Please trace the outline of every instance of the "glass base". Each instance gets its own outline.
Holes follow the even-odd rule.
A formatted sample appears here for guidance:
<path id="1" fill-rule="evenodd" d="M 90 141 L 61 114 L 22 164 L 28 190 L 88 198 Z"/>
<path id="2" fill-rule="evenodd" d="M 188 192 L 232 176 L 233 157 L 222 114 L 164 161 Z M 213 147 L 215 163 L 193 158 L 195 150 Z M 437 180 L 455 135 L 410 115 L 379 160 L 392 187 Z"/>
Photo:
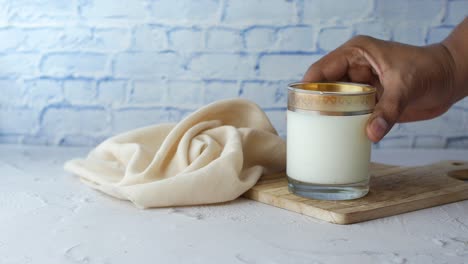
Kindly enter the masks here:
<path id="1" fill-rule="evenodd" d="M 324 185 L 307 183 L 298 181 L 288 177 L 288 187 L 289 191 L 299 196 L 320 200 L 350 200 L 360 198 L 366 195 L 369 191 L 369 181 L 364 181 L 356 183 L 339 185 Z"/>

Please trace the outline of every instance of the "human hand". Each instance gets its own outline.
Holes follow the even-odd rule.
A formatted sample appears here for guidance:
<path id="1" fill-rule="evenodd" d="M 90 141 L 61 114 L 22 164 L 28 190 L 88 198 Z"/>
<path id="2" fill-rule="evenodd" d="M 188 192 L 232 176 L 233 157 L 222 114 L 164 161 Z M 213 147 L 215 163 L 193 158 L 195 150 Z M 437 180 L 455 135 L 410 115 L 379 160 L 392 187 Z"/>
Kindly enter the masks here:
<path id="1" fill-rule="evenodd" d="M 467 88 L 459 83 L 457 63 L 446 45 L 438 44 L 422 47 L 407 45 L 399 43 L 380 40 L 364 36 L 359 36 L 350 40 L 309 67 L 303 79 L 304 82 L 334 81 L 341 81 L 363 83 L 369 84 L 377 88 L 377 98 L 378 102 L 373 113 L 369 119 L 366 130 L 368 136 L 371 141 L 376 142 L 382 139 L 396 122 L 407 122 L 434 118 L 444 113 L 457 101 L 467 95 Z"/>

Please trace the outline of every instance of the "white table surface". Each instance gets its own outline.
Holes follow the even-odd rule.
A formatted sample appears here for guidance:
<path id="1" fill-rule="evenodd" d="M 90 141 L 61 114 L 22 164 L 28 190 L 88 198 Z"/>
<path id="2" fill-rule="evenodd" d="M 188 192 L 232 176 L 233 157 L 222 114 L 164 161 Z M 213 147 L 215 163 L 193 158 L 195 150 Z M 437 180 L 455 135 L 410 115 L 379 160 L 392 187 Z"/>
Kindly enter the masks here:
<path id="1" fill-rule="evenodd" d="M 335 225 L 312 218 L 245 199 L 241 199 L 221 205 L 141 210 L 134 207 L 128 202 L 116 200 L 91 189 L 80 183 L 78 179 L 63 171 L 62 166 L 65 161 L 71 158 L 85 155 L 90 148 L 65 148 L 0 145 L 0 263 L 90 263 L 254 263 L 468 263 L 468 201 L 460 202 L 396 216 L 347 226 Z M 374 161 L 405 165 L 419 165 L 445 159 L 468 159 L 468 150 L 376 150 L 373 154 Z"/>

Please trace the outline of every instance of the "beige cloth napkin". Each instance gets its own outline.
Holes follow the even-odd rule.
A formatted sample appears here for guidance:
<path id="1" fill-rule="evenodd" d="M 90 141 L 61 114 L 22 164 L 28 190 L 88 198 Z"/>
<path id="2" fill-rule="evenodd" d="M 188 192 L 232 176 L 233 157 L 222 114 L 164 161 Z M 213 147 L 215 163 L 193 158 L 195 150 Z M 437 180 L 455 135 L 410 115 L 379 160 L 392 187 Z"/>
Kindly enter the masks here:
<path id="1" fill-rule="evenodd" d="M 92 187 L 114 197 L 131 201 L 138 207 L 142 208 L 217 203 L 236 199 L 255 184 L 261 175 L 284 171 L 286 163 L 286 146 L 284 140 L 279 137 L 264 112 L 254 103 L 240 99 L 231 99 L 213 103 L 198 110 L 177 124 L 167 124 L 155 125 L 134 130 L 109 138 L 90 152 L 86 159 L 69 160 L 65 165 L 65 170 L 80 176 L 83 181 Z"/>

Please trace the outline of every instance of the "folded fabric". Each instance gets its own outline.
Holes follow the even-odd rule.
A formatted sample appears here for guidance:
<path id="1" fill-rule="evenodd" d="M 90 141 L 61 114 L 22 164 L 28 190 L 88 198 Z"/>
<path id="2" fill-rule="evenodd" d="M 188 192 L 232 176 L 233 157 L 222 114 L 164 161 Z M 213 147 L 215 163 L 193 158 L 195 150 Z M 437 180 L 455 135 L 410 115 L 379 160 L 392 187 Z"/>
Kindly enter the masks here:
<path id="1" fill-rule="evenodd" d="M 187 117 L 177 124 L 160 124 L 134 130 L 109 138 L 90 152 L 87 158 L 70 160 L 65 165 L 65 170 L 80 176 L 83 181 L 92 187 L 117 198 L 131 201 L 139 208 L 191 205 L 217 203 L 236 199 L 255 184 L 262 174 L 269 174 L 284 171 L 286 164 L 286 146 L 284 140 L 279 137 L 264 112 L 254 103 L 240 99 L 231 99 L 213 103 L 202 108 Z"/>

